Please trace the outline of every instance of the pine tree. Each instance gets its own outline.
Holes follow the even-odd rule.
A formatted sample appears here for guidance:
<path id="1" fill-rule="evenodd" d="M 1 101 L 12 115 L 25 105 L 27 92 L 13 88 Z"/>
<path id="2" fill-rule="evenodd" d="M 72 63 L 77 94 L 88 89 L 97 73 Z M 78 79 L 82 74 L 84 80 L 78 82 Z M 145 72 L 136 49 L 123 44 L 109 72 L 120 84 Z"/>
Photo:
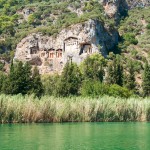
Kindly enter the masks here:
<path id="1" fill-rule="evenodd" d="M 146 62 L 144 70 L 143 81 L 142 85 L 143 91 L 143 95 L 146 96 L 150 96 L 150 64 L 149 66 L 148 62 Z"/>
<path id="2" fill-rule="evenodd" d="M 76 64 L 67 62 L 63 70 L 60 81 L 58 85 L 58 89 L 57 94 L 58 96 L 62 96 L 77 95 L 78 93 L 81 82 L 82 77 L 79 69 L 77 65 Z"/>
<path id="3" fill-rule="evenodd" d="M 4 83 L 3 90 L 4 93 L 7 94 L 19 94 L 19 93 L 23 94 L 27 94 L 30 90 L 32 85 L 31 84 L 31 67 L 27 62 L 25 65 L 21 62 L 16 63 L 18 64 L 13 64 L 13 62 L 12 60 L 10 67 L 10 72 L 7 78 Z"/>
<path id="4" fill-rule="evenodd" d="M 0 72 L 0 93 L 3 93 L 3 87 L 5 82 L 7 78 L 7 76 L 2 72 Z"/>
<path id="5" fill-rule="evenodd" d="M 44 92 L 42 83 L 40 73 L 39 75 L 39 71 L 36 65 L 33 70 L 32 81 L 32 88 L 31 93 L 34 93 L 36 95 L 34 96 L 41 97 L 43 93 Z"/>
<path id="6" fill-rule="evenodd" d="M 113 78 L 115 78 L 114 74 L 114 70 L 113 65 L 111 62 L 108 66 L 107 75 L 107 79 L 106 79 L 108 84 L 114 84 L 115 83 L 115 79 Z"/>
<path id="7" fill-rule="evenodd" d="M 32 87 L 32 78 L 31 80 L 32 74 L 31 70 L 32 68 L 29 62 L 26 62 L 24 65 L 23 69 L 24 75 L 23 76 L 22 91 L 21 93 L 24 94 L 28 94 Z"/>
<path id="8" fill-rule="evenodd" d="M 112 62 L 108 65 L 107 78 L 107 83 L 110 84 L 117 84 L 121 86 L 123 85 L 123 67 L 121 62 L 120 59 L 119 54 L 116 58 L 116 56 L 114 57 Z"/>
<path id="9" fill-rule="evenodd" d="M 11 89 L 10 93 L 13 94 L 17 94 L 22 93 L 24 86 L 24 71 L 23 64 L 20 60 L 20 62 L 17 63 L 19 64 L 16 64 L 14 68 L 10 74 L 10 79 L 9 77 L 10 81 Z"/>
<path id="10" fill-rule="evenodd" d="M 126 84 L 125 86 L 130 90 L 135 91 L 136 83 L 135 76 L 135 72 L 133 62 L 131 61 L 128 69 L 128 73 L 129 73 L 126 77 L 125 85 Z"/>
<path id="11" fill-rule="evenodd" d="M 123 66 L 121 64 L 117 64 L 116 71 L 116 84 L 121 85 L 119 86 L 123 86 Z"/>
<path id="12" fill-rule="evenodd" d="M 22 62 L 18 62 L 18 63 L 14 65 L 12 61 L 10 69 L 10 73 L 9 73 L 7 81 L 6 80 L 4 90 L 6 94 L 17 94 L 21 93 L 22 89 L 20 88 L 24 85 L 22 85 L 24 72 L 23 71 L 23 64 Z"/>

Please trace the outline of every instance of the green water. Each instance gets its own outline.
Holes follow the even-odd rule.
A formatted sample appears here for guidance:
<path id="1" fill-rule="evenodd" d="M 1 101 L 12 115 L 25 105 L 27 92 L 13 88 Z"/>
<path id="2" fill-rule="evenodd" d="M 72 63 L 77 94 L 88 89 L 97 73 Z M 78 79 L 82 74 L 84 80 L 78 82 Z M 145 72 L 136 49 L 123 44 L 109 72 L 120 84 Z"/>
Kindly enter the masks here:
<path id="1" fill-rule="evenodd" d="M 150 123 L 66 123 L 64 124 L 28 124 L 6 125 L 0 125 L 0 150 L 150 150 Z"/>

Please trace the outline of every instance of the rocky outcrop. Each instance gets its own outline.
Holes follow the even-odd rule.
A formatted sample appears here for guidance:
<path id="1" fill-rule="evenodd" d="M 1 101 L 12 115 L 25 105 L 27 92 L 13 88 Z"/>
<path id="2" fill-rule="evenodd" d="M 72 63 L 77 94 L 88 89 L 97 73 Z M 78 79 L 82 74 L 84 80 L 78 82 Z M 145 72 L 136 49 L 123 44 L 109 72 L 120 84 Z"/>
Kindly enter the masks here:
<path id="1" fill-rule="evenodd" d="M 114 29 L 110 29 L 103 24 L 99 21 L 95 20 L 89 20 L 89 21 L 71 26 L 62 30 L 56 37 L 50 36 L 44 36 L 39 33 L 34 33 L 30 35 L 23 39 L 17 46 L 14 60 L 29 61 L 33 65 L 38 65 L 41 73 L 47 73 L 56 71 L 59 72 L 61 71 L 64 65 L 69 59 L 74 62 L 78 64 L 82 62 L 87 56 L 93 53 L 100 53 L 106 57 L 108 50 L 112 49 L 118 42 L 118 32 Z M 99 0 L 100 4 L 102 4 L 104 8 L 106 15 L 111 18 L 115 18 L 116 22 L 119 22 L 119 17 L 125 13 L 129 9 L 136 7 L 145 7 L 150 5 L 150 0 Z M 77 13 L 79 16 L 84 12 L 80 9 L 85 6 L 84 5 L 85 0 L 81 1 L 82 6 L 75 11 L 72 7 L 67 8 L 70 10 Z M 34 11 L 26 8 L 23 12 L 24 17 L 27 21 L 28 16 Z"/>
<path id="2" fill-rule="evenodd" d="M 34 10 L 29 8 L 24 8 L 24 9 L 17 11 L 17 14 L 22 16 L 23 17 L 19 19 L 18 22 L 19 24 L 23 22 L 24 20 L 27 21 L 28 21 L 28 17 L 33 13 L 34 13 Z"/>
<path id="3" fill-rule="evenodd" d="M 150 6 L 150 0 L 127 0 L 127 2 L 130 10 L 131 9 L 137 7 L 145 7 Z"/>
<path id="4" fill-rule="evenodd" d="M 107 56 L 107 52 L 108 50 L 113 48 L 118 42 L 118 32 L 115 30 L 111 30 L 104 28 L 104 25 L 100 22 L 96 20 L 90 20 L 84 23 L 73 25 L 61 31 L 56 38 L 52 37 L 44 36 L 38 33 L 39 34 L 32 34 L 22 40 L 17 46 L 15 55 L 15 59 L 17 59 L 23 61 L 29 61 L 34 65 L 39 65 L 39 66 L 41 73 L 47 73 L 45 72 L 55 71 L 60 72 L 67 61 L 69 59 L 70 59 L 78 64 L 86 57 L 91 54 L 94 53 L 102 53 L 103 56 Z"/>
<path id="5" fill-rule="evenodd" d="M 118 17 L 118 14 L 121 14 L 128 9 L 128 5 L 126 1 L 127 0 L 103 0 L 101 1 L 103 4 L 105 12 L 108 16 L 112 18 L 113 17 Z"/>
<path id="6" fill-rule="evenodd" d="M 130 9 L 137 7 L 145 7 L 150 6 L 150 0 L 101 0 L 100 3 L 102 3 L 104 7 L 105 13 L 110 17 L 118 17 L 118 14 L 125 14 L 123 13 Z"/>

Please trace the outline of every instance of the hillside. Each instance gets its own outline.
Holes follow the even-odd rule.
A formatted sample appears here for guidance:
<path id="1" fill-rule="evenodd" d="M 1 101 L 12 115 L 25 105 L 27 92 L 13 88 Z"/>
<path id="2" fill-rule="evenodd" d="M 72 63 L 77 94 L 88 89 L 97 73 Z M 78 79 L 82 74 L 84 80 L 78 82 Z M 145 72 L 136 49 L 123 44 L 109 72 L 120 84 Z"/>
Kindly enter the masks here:
<path id="1" fill-rule="evenodd" d="M 119 44 L 118 43 L 118 48 L 119 48 L 123 57 L 122 57 L 128 68 L 128 66 L 131 59 L 134 63 L 134 67 L 137 72 L 137 81 L 141 82 L 142 75 L 144 63 L 147 61 L 150 61 L 150 11 L 149 7 L 146 8 L 136 8 L 128 12 L 128 16 L 123 20 L 121 22 L 119 26 L 119 33 L 121 37 L 121 40 Z"/>
<path id="2" fill-rule="evenodd" d="M 45 41 L 58 41 L 54 46 L 61 50 L 61 38 L 64 42 L 67 38 L 66 36 L 62 39 L 63 33 L 69 37 L 72 37 L 75 28 L 78 33 L 77 38 L 83 36 L 83 39 L 79 40 L 81 47 L 79 53 L 82 49 L 86 51 L 89 46 L 95 47 L 92 50 L 93 52 L 97 50 L 101 53 L 106 57 L 111 52 L 117 53 L 121 54 L 123 60 L 126 68 L 128 68 L 128 62 L 130 65 L 130 60 L 133 60 L 135 69 L 137 73 L 137 80 L 140 84 L 141 80 L 141 75 L 143 71 L 143 65 L 146 60 L 150 60 L 150 6 L 149 8 L 150 2 L 147 0 L 142 1 L 140 0 L 135 0 L 134 2 L 130 0 L 127 1 L 123 0 L 110 1 L 104 0 L 87 0 L 81 1 L 65 0 L 34 0 L 30 1 L 12 0 L 7 1 L 1 0 L 0 3 L 0 51 L 1 63 L 0 68 L 3 69 L 3 61 L 6 65 L 5 68 L 7 71 L 7 65 L 14 56 L 18 59 L 24 60 L 27 56 L 20 57 L 21 55 L 17 55 L 19 46 L 21 50 L 21 54 L 29 50 L 29 48 L 25 49 L 25 45 L 28 47 L 36 48 L 35 44 L 37 39 L 41 41 L 45 38 Z M 31 60 L 33 64 L 40 65 L 43 61 L 35 59 L 36 60 Z M 37 42 L 38 44 L 38 48 L 44 49 L 46 47 L 42 46 L 42 42 Z M 49 44 L 47 45 L 46 49 L 51 49 L 51 45 Z M 89 22 L 89 18 L 95 21 L 93 23 Z M 30 42 L 24 45 L 23 42 Z M 65 60 L 66 61 L 68 54 L 67 52 Z M 96 28 L 92 27 L 90 26 L 96 26 Z M 82 35 L 79 34 L 81 30 Z M 44 65 L 45 64 L 48 63 L 44 61 Z M 89 31 L 87 28 L 89 25 Z M 91 39 L 97 39 L 94 41 Z M 62 61 L 58 62 L 62 64 Z M 74 61 L 78 63 L 80 61 Z M 56 62 L 54 66 L 57 66 Z M 61 52 L 59 55 L 61 56 Z"/>
<path id="3" fill-rule="evenodd" d="M 3 50 L 15 50 L 16 46 L 20 40 L 30 34 L 30 33 L 41 32 L 48 35 L 56 35 L 64 28 L 77 23 L 86 21 L 91 18 L 94 19 L 98 19 L 108 26 L 115 27 L 115 21 L 119 13 L 120 16 L 126 15 L 126 11 L 129 7 L 134 8 L 132 7 L 138 6 L 143 7 L 149 4 L 148 0 L 143 2 L 137 0 L 133 2 L 129 0 L 128 1 L 129 6 L 128 7 L 125 0 L 109 1 L 103 0 L 105 1 L 98 1 L 100 0 L 92 1 L 86 0 L 82 1 L 78 1 L 66 0 L 67 1 L 59 0 L 46 0 L 38 1 L 40 0 L 25 1 L 11 0 L 7 1 L 1 0 L 0 3 L 0 31 L 1 45 L 0 43 L 1 50 L 1 54 Z"/>

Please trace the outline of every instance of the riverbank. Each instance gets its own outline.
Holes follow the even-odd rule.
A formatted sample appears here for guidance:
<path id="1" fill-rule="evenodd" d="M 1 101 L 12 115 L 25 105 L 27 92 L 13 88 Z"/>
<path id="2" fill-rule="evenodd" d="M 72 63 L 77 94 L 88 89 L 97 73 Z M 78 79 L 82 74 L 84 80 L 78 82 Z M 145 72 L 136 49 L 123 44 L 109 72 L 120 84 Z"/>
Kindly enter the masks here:
<path id="1" fill-rule="evenodd" d="M 17 96 L 0 95 L 0 123 L 41 123 L 64 122 L 112 122 L 117 121 L 115 122 L 138 121 L 150 121 L 150 98 L 144 98 L 146 99 L 138 98 L 133 98 L 127 99 L 115 98 L 106 96 L 99 98 L 84 98 L 80 97 L 64 98 L 58 98 L 46 96 L 43 96 L 40 100 L 32 96 L 27 96 L 15 95 Z"/>

